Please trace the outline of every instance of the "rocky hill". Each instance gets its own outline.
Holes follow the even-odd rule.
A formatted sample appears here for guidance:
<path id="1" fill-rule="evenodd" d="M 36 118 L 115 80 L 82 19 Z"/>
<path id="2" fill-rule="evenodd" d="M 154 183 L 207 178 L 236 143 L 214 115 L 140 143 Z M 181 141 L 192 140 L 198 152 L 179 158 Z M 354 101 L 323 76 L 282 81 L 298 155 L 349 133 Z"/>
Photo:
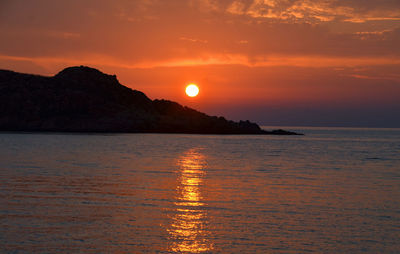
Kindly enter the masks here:
<path id="1" fill-rule="evenodd" d="M 221 117 L 210 116 L 168 100 L 151 100 L 143 93 L 126 87 L 120 84 L 115 75 L 108 75 L 89 67 L 80 66 L 66 68 L 53 77 L 48 77 L 18 73 L 12 71 L 0 70 L 0 131 L 45 131 L 68 132 L 131 132 L 154 133 L 188 133 L 211 134 L 273 134 L 282 135 L 297 134 L 282 130 L 268 131 L 262 130 L 257 124 L 247 121 L 233 122 Z"/>

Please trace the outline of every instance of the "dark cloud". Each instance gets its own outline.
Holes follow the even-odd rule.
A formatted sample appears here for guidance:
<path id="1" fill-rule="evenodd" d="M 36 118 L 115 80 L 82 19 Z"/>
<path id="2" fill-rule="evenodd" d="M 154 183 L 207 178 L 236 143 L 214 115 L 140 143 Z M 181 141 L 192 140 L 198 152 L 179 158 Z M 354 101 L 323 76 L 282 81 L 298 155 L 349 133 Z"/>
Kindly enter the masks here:
<path id="1" fill-rule="evenodd" d="M 341 32 L 340 25 L 336 25 L 334 33 L 330 26 L 307 23 L 293 23 L 256 20 L 245 15 L 231 15 L 228 10 L 232 4 L 240 1 L 149 1 L 67 1 L 63 2 L 46 0 L 32 1 L 23 1 L 17 0 L 4 2 L 2 8 L 7 10 L 1 16 L 0 30 L 4 36 L 0 48 L 1 54 L 10 55 L 48 56 L 107 55 L 128 62 L 163 60 L 175 58 L 195 58 L 217 53 L 243 54 L 251 58 L 258 55 L 273 54 L 348 56 L 398 55 L 400 50 L 397 46 L 399 39 L 398 30 L 392 31 L 400 24 L 387 26 L 380 24 L 375 34 L 366 35 L 361 27 L 359 31 L 355 28 L 350 32 Z M 263 6 L 283 12 L 295 6 L 305 12 L 310 11 L 307 6 L 312 3 L 311 7 L 320 8 L 321 13 L 326 9 L 337 12 L 338 1 L 283 1 L 267 0 L 244 4 L 244 10 L 262 8 Z M 348 8 L 349 12 L 356 12 L 355 6 L 361 5 L 359 1 L 339 1 Z M 395 1 L 388 1 L 379 6 L 379 10 L 393 11 L 396 5 Z M 180 38 L 189 38 L 199 41 L 207 41 L 207 46 L 189 42 Z M 375 11 L 373 2 L 369 0 L 363 8 Z M 375 27 L 372 23 L 368 27 Z"/>

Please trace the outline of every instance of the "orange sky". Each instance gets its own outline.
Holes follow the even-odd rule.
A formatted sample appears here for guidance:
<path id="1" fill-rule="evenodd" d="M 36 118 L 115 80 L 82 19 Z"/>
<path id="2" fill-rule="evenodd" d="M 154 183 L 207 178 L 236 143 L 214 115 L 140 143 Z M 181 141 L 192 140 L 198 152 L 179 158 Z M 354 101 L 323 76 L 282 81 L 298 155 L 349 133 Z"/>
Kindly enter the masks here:
<path id="1" fill-rule="evenodd" d="M 315 0 L 167 0 L 104 0 L 68 1 L 38 0 L 34 1 L 4 0 L 0 2 L 0 68 L 46 75 L 53 75 L 65 67 L 75 65 L 88 65 L 110 74 L 116 74 L 122 84 L 144 92 L 152 99 L 161 98 L 173 100 L 213 115 L 223 115 L 231 119 L 249 119 L 261 124 L 284 125 L 371 126 L 400 127 L 400 2 L 396 0 L 347 0 L 337 1 Z M 200 95 L 195 98 L 187 98 L 184 93 L 184 85 L 195 82 L 201 87 Z"/>

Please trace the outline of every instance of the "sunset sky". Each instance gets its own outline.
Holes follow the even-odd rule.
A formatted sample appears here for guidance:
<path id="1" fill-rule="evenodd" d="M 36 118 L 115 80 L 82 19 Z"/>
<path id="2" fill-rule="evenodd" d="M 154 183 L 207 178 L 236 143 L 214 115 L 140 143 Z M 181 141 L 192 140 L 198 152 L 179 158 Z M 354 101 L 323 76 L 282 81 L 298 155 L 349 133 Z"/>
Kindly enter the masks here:
<path id="1" fill-rule="evenodd" d="M 315 0 L 115 0 L 0 0 L 0 68 L 44 75 L 53 75 L 66 67 L 76 65 L 88 65 L 110 74 L 115 74 L 123 85 L 142 91 L 151 99 L 162 98 L 173 100 L 212 115 L 222 115 L 232 120 L 248 119 L 263 125 L 356 126 L 383 127 L 400 127 L 400 0 L 345 0 L 337 1 Z M 197 83 L 200 88 L 200 95 L 192 99 L 186 96 L 184 89 L 188 83 Z"/>

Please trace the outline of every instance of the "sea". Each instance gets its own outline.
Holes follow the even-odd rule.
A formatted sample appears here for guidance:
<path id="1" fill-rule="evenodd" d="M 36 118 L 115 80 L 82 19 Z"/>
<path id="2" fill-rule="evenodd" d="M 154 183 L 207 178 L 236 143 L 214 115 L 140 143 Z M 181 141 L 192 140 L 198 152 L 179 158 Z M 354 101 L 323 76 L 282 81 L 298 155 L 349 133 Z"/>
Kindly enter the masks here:
<path id="1" fill-rule="evenodd" d="M 400 129 L 283 127 L 287 130 L 304 133 L 304 136 L 154 134 L 132 134 L 0 133 L 0 253 L 400 253 Z M 269 130 L 277 127 L 263 127 Z"/>

